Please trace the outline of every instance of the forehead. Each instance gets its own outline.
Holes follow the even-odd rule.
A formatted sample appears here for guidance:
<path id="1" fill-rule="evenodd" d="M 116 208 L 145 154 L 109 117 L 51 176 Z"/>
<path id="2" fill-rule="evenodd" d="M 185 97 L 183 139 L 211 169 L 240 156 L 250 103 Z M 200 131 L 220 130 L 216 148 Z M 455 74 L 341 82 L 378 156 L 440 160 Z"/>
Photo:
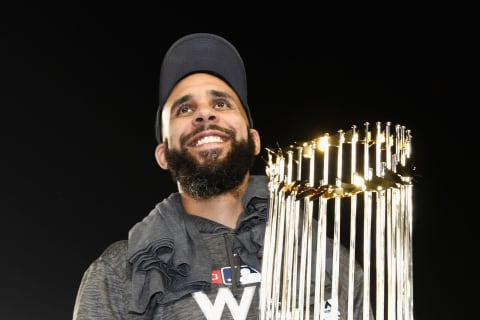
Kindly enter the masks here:
<path id="1" fill-rule="evenodd" d="M 172 90 L 167 100 L 167 106 L 171 100 L 177 98 L 182 95 L 191 93 L 191 91 L 205 89 L 214 89 L 224 91 L 228 93 L 232 96 L 238 99 L 238 98 L 235 92 L 226 82 L 219 78 L 213 75 L 205 73 L 196 73 L 185 77 L 176 84 Z"/>

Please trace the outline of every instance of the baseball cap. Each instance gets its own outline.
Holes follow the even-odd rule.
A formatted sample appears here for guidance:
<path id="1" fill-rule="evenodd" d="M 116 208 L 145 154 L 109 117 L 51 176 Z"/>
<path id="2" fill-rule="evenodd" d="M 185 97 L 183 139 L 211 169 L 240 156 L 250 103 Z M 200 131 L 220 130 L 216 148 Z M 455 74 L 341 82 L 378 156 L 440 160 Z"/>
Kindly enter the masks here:
<path id="1" fill-rule="evenodd" d="M 237 49 L 228 41 L 222 37 L 211 33 L 193 33 L 182 37 L 173 43 L 167 51 L 165 55 L 161 66 L 159 86 L 159 105 L 157 110 L 155 126 L 155 132 L 158 143 L 161 143 L 161 114 L 165 103 L 175 85 L 181 80 L 190 74 L 202 72 L 211 74 L 225 81 L 235 92 L 239 98 L 247 114 L 250 126 L 252 127 L 253 123 L 247 100 L 247 82 L 246 73 L 243 61 Z"/>

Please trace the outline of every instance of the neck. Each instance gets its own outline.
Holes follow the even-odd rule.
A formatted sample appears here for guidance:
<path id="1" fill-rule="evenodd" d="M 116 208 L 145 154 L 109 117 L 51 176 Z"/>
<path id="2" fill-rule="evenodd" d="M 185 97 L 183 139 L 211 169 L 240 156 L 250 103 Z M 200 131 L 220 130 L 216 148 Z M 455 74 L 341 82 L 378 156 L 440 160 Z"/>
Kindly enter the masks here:
<path id="1" fill-rule="evenodd" d="M 183 207 L 190 214 L 202 217 L 235 229 L 238 218 L 243 211 L 242 199 L 248 185 L 250 174 L 246 174 L 241 184 L 237 188 L 222 194 L 205 199 L 195 199 L 188 195 L 187 193 L 183 192 L 180 186 L 179 187 Z"/>

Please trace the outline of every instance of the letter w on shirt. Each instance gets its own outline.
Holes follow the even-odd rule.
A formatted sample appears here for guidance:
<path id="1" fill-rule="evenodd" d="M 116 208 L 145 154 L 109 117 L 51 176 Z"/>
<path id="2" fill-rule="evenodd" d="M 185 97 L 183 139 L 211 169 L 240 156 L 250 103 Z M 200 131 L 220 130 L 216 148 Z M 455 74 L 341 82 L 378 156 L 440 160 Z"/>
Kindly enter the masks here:
<path id="1" fill-rule="evenodd" d="M 229 309 L 234 320 L 244 320 L 247 316 L 255 293 L 256 287 L 254 286 L 250 286 L 244 288 L 241 300 L 239 305 L 229 288 L 219 288 L 215 301 L 213 305 L 206 294 L 203 292 L 194 292 L 192 295 L 201 309 L 207 320 L 220 320 L 224 309 L 225 304 Z"/>

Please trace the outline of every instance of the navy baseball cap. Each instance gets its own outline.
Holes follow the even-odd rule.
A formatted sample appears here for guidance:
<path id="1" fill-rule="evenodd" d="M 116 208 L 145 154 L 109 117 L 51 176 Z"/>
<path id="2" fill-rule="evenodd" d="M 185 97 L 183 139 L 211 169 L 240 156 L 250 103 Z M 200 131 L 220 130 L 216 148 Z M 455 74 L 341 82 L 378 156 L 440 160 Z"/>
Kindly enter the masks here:
<path id="1" fill-rule="evenodd" d="M 161 143 L 161 114 L 165 103 L 175 85 L 181 80 L 190 74 L 202 72 L 211 74 L 225 81 L 235 92 L 239 98 L 247 114 L 250 126 L 253 127 L 253 123 L 247 100 L 247 82 L 246 73 L 243 61 L 237 49 L 227 40 L 217 35 L 209 33 L 194 33 L 182 37 L 172 44 L 166 53 L 163 60 L 160 73 L 159 92 L 159 104 L 156 115 L 155 132 L 158 143 Z"/>

